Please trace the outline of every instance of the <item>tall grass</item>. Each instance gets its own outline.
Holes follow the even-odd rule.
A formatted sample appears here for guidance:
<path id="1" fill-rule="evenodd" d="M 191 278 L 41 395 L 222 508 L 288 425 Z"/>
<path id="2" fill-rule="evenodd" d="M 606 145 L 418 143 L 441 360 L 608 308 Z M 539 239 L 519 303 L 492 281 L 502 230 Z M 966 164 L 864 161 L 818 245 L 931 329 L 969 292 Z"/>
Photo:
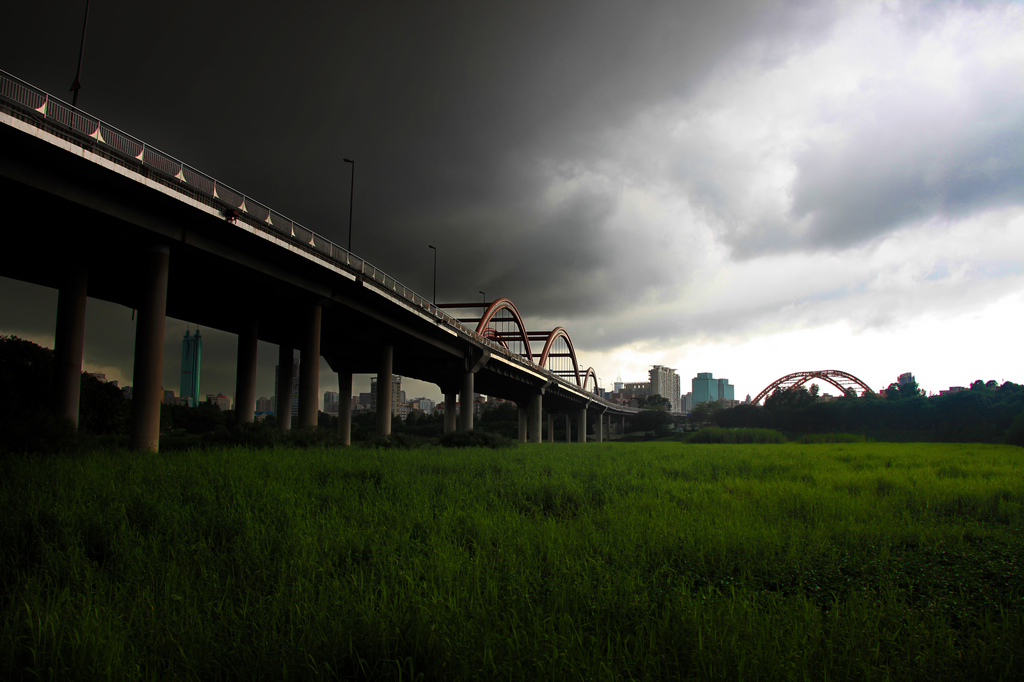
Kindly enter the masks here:
<path id="1" fill-rule="evenodd" d="M 1016 448 L 997 446 L 855 444 L 715 445 L 650 444 L 526 445 L 507 450 L 233 449 L 153 455 L 98 453 L 83 458 L 22 458 L 0 463 L 0 677 L 7 679 L 698 679 L 721 677 L 741 679 L 1020 679 L 1024 674 L 1019 642 L 1024 641 L 1024 465 Z"/>

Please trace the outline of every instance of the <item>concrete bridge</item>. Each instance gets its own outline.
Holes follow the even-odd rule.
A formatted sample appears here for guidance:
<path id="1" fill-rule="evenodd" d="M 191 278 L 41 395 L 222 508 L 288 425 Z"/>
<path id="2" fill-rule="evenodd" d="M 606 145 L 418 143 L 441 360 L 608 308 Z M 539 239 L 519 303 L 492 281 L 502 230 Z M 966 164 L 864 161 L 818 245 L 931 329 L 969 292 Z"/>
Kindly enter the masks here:
<path id="1" fill-rule="evenodd" d="M 597 440 L 602 440 L 612 417 L 637 413 L 598 397 L 593 369 L 580 369 L 568 332 L 561 328 L 540 332 L 526 330 L 518 310 L 509 299 L 448 307 L 483 309 L 479 316 L 458 319 L 364 260 L 266 206 L 165 153 L 0 70 L 0 198 L 5 226 L 0 258 L 0 275 L 58 289 L 55 341 L 56 412 L 77 424 L 87 297 L 95 297 L 137 310 L 134 366 L 131 447 L 158 450 L 165 315 L 238 335 L 236 419 L 250 423 L 254 416 L 257 342 L 261 340 L 279 345 L 279 373 L 292 376 L 295 349 L 301 351 L 297 427 L 316 426 L 321 355 L 338 375 L 341 395 L 350 397 L 353 373 L 377 374 L 377 435 L 390 435 L 392 373 L 437 384 L 445 397 L 445 430 L 472 430 L 474 392 L 517 402 L 520 416 L 520 441 L 541 442 L 545 413 L 550 435 L 556 414 L 577 423 L 578 440 L 586 441 L 589 419 Z M 282 429 L 291 428 L 291 381 L 279 381 L 276 412 Z M 343 443 L 350 442 L 350 400 L 340 401 L 339 430 Z M 211 272 L 237 293 L 217 294 L 207 282 Z M 456 418 L 456 395 L 464 408 Z"/>

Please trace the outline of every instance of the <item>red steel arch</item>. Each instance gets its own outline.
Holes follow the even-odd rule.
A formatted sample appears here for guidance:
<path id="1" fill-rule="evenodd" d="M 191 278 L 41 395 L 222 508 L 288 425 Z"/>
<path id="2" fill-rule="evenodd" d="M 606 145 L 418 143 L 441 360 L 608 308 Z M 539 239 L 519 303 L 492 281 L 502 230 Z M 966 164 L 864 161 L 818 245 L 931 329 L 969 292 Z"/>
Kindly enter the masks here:
<path id="1" fill-rule="evenodd" d="M 504 347 L 506 351 L 510 351 L 507 343 L 499 332 L 494 327 L 488 327 L 483 331 L 482 336 L 487 339 L 494 341 Z"/>
<path id="2" fill-rule="evenodd" d="M 588 383 L 592 385 L 592 390 L 597 393 L 597 374 L 591 366 L 581 373 L 573 343 L 567 331 L 561 326 L 549 331 L 527 331 L 520 314 L 514 303 L 506 298 L 500 298 L 490 302 L 438 304 L 437 308 L 486 308 L 479 318 L 460 318 L 459 321 L 465 323 L 477 322 L 475 332 L 509 350 L 509 341 L 522 343 L 525 349 L 524 355 L 531 363 L 546 369 L 556 375 L 573 378 L 577 386 L 587 390 Z M 571 370 L 556 370 L 545 367 L 549 360 L 555 357 L 569 357 L 573 365 Z M 499 322 L 512 321 L 515 331 L 500 331 L 492 325 L 496 315 L 504 309 L 512 318 L 498 318 Z M 568 352 L 553 352 L 555 343 L 560 339 L 564 339 Z M 537 361 L 531 343 L 543 341 L 543 348 Z"/>
<path id="3" fill-rule="evenodd" d="M 566 330 L 562 327 L 557 327 L 547 333 L 540 359 L 537 364 L 542 367 L 546 367 L 546 364 L 551 354 L 552 349 L 557 339 L 563 338 L 568 348 L 568 356 L 571 360 L 573 368 L 573 375 L 577 385 L 582 386 L 578 362 L 572 342 Z M 531 332 L 531 336 L 535 334 L 539 337 L 544 332 Z"/>
<path id="4" fill-rule="evenodd" d="M 519 313 L 512 301 L 506 298 L 499 298 L 489 304 L 479 321 L 476 330 L 478 334 L 485 335 L 489 327 L 495 335 L 490 338 L 496 338 L 497 332 L 490 325 L 491 320 L 500 310 L 507 310 L 512 316 L 519 331 L 515 335 L 524 345 L 527 357 L 532 364 L 534 361 L 529 339 L 525 326 Z M 503 344 L 507 349 L 507 344 Z"/>
<path id="5" fill-rule="evenodd" d="M 825 381 L 837 388 L 845 394 L 848 390 L 860 388 L 867 394 L 873 394 L 872 390 L 862 381 L 853 375 L 839 370 L 821 370 L 817 371 L 807 371 L 791 373 L 776 380 L 763 389 L 751 403 L 758 404 L 766 397 L 776 390 L 792 390 L 815 378 Z"/>

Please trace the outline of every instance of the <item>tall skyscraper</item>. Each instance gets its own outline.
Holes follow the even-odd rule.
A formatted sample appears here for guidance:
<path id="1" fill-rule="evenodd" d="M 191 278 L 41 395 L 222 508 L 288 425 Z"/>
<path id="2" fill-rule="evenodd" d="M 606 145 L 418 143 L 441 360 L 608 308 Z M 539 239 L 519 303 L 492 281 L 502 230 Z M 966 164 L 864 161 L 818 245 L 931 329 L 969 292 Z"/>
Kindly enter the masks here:
<path id="1" fill-rule="evenodd" d="M 681 388 L 680 379 L 675 370 L 664 366 L 656 365 L 649 370 L 650 382 L 650 395 L 657 395 L 670 400 L 669 412 L 681 412 Z"/>
<path id="2" fill-rule="evenodd" d="M 714 379 L 712 373 L 699 373 L 692 380 L 692 393 L 694 406 L 704 402 L 723 400 L 734 400 L 734 386 L 729 383 L 727 379 Z"/>
<path id="3" fill-rule="evenodd" d="M 331 391 L 325 391 L 323 397 L 323 412 L 327 414 L 335 415 L 339 414 L 340 395 L 339 392 Z"/>
<path id="4" fill-rule="evenodd" d="M 200 387 L 200 372 L 202 345 L 202 340 L 198 327 L 193 336 L 186 330 L 182 344 L 182 354 L 180 374 L 180 385 L 179 398 L 189 406 L 195 406 L 198 402 Z"/>
<path id="5" fill-rule="evenodd" d="M 397 416 L 401 405 L 405 402 L 405 393 L 401 388 L 401 376 L 392 374 L 391 399 L 391 408 L 393 416 Z M 370 390 L 372 403 L 371 409 L 376 412 L 377 390 L 377 379 L 375 376 L 371 378 L 371 386 Z"/>

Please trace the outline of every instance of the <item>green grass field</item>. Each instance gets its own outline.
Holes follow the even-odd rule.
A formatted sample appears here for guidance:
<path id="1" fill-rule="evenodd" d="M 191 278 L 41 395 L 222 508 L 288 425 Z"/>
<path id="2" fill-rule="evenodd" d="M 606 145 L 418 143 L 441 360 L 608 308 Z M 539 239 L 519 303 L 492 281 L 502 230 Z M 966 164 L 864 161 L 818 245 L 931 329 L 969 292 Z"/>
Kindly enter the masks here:
<path id="1" fill-rule="evenodd" d="M 551 679 L 1023 679 L 1024 671 L 1024 450 L 1010 446 L 882 443 L 752 445 L 610 444 L 519 446 L 508 450 L 234 449 L 141 456 L 122 452 L 73 457 L 10 458 L 0 463 L 0 677 L 4 679 Z"/>

